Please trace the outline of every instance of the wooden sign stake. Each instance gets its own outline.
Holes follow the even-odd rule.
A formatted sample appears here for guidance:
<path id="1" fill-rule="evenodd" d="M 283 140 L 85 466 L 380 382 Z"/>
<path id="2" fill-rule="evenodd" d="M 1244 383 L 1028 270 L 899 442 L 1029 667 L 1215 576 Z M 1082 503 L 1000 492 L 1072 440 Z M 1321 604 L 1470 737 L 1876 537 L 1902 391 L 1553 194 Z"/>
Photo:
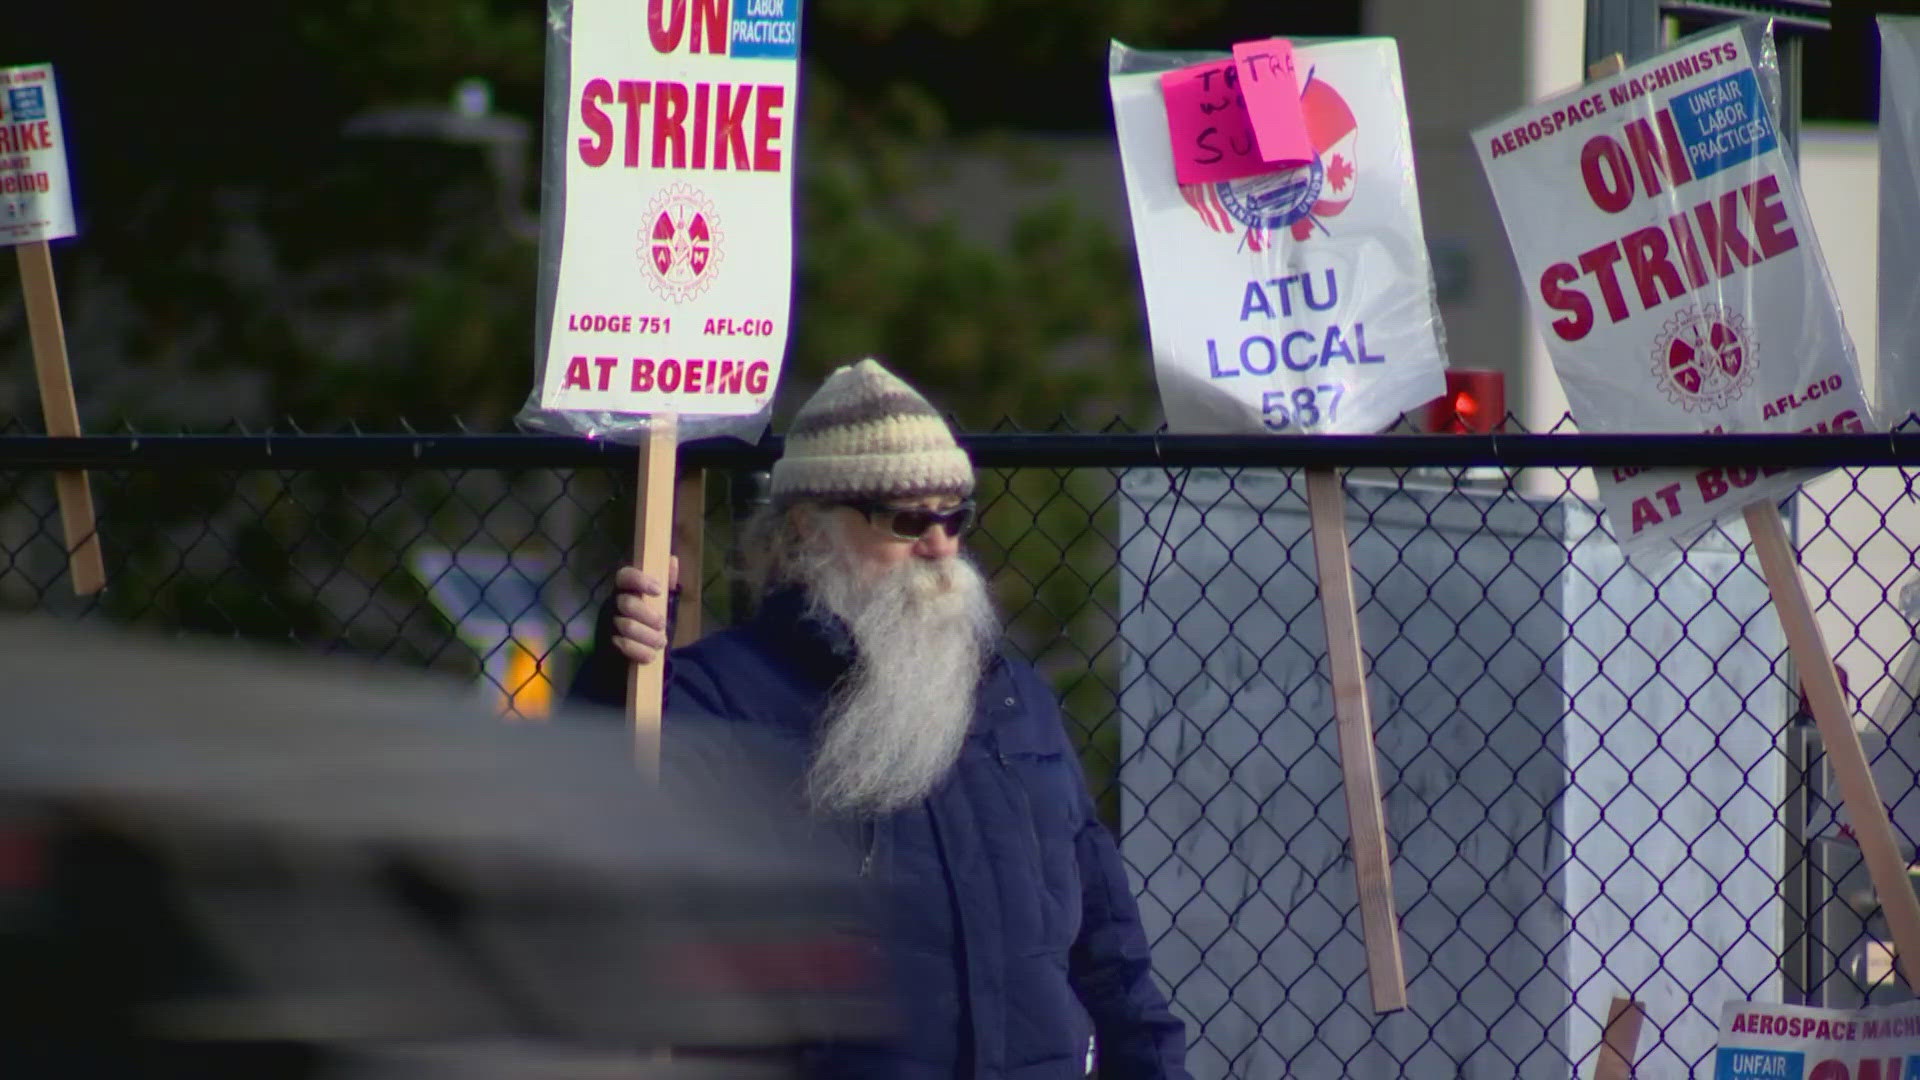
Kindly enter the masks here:
<path id="1" fill-rule="evenodd" d="M 636 479 L 633 565 L 659 582 L 667 582 L 672 540 L 677 458 L 677 416 L 672 413 L 652 414 L 643 440 L 639 446 Z M 627 700 L 628 713 L 634 728 L 636 758 L 643 772 L 651 778 L 658 779 L 665 664 L 663 659 L 652 664 L 630 664 Z M 658 601 L 664 610 L 665 597 Z"/>
<path id="2" fill-rule="evenodd" d="M 1886 808 L 1881 800 L 1829 652 L 1798 571 L 1797 557 L 1778 506 L 1770 501 L 1746 506 L 1744 515 L 1819 734 L 1840 788 L 1845 809 L 1895 944 L 1896 961 L 1910 989 L 1920 992 L 1920 902 L 1909 879 Z"/>
<path id="3" fill-rule="evenodd" d="M 1630 998 L 1615 997 L 1612 1001 L 1593 1073 L 1593 1080 L 1628 1080 L 1632 1075 L 1632 1064 L 1636 1057 L 1641 1027 L 1644 1016 L 1642 1005 Z"/>
<path id="4" fill-rule="evenodd" d="M 1352 583 L 1343 487 L 1339 477 L 1332 469 L 1307 469 L 1306 478 L 1310 526 L 1313 539 L 1334 696 L 1339 751 L 1371 993 L 1377 1014 L 1407 1008 L 1407 995 L 1397 914 L 1394 906 L 1388 850 L 1365 671 Z"/>
<path id="5" fill-rule="evenodd" d="M 81 434 L 64 337 L 64 331 L 48 244 L 42 240 L 15 246 L 23 286 L 37 380 L 48 434 L 57 437 L 77 437 Z M 77 596 L 91 596 L 105 587 L 105 572 L 87 473 L 77 470 L 62 470 L 55 474 L 56 495 L 60 511 L 73 588 Z"/>

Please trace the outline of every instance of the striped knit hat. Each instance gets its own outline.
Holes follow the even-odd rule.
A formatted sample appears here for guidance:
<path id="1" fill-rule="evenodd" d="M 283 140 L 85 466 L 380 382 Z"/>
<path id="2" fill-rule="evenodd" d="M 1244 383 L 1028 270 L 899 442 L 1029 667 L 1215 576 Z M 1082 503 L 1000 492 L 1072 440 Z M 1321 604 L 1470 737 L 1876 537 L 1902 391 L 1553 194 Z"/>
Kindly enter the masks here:
<path id="1" fill-rule="evenodd" d="M 835 370 L 797 413 L 787 433 L 783 454 L 772 470 L 772 498 L 779 505 L 809 500 L 827 502 L 846 500 L 901 501 L 933 495 L 969 496 L 975 484 L 971 462 L 956 442 L 946 423 L 924 397 L 871 358 Z"/>

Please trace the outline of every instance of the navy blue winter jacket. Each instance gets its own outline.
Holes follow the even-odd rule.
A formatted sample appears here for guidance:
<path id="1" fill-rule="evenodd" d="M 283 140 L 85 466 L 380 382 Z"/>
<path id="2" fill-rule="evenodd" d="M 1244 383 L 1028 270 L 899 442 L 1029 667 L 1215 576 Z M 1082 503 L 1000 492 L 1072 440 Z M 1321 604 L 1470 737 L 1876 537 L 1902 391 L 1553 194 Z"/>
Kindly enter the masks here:
<path id="1" fill-rule="evenodd" d="M 1152 980 L 1147 944 L 1116 844 L 1096 815 L 1051 690 L 1026 662 L 1000 654 L 983 678 L 971 731 L 955 769 L 923 803 L 862 825 L 855 846 L 862 874 L 885 887 L 889 950 L 899 982 L 904 1037 L 885 1051 L 831 1046 L 809 1048 L 812 1075 L 919 1080 L 1067 1080 L 1084 1076 L 1089 1037 L 1096 1036 L 1101 1080 L 1186 1080 L 1184 1030 Z M 686 708 L 762 725 L 791 740 L 791 768 L 797 781 L 830 690 L 849 667 L 851 647 L 844 627 L 807 620 L 803 595 L 789 590 L 769 596 L 754 619 L 672 653 L 668 675 L 668 715 Z M 607 645 L 611 618 L 603 618 L 600 646 L 573 682 L 573 697 L 611 706 L 624 705 L 627 663 Z"/>

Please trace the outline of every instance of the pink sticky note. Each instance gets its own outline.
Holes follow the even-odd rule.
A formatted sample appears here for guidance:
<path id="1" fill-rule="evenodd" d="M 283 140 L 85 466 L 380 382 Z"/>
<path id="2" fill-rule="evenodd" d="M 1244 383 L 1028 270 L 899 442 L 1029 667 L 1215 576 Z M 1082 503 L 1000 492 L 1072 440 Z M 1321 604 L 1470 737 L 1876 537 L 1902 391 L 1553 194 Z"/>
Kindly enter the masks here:
<path id="1" fill-rule="evenodd" d="M 1275 171 L 1260 155 L 1233 61 L 1219 60 L 1164 73 L 1161 77 L 1177 182 L 1182 185 L 1214 183 Z"/>
<path id="2" fill-rule="evenodd" d="M 1315 154 L 1305 121 L 1291 43 L 1281 38 L 1237 43 L 1233 50 L 1239 85 L 1246 104 L 1260 157 L 1272 166 L 1289 167 L 1312 161 Z"/>

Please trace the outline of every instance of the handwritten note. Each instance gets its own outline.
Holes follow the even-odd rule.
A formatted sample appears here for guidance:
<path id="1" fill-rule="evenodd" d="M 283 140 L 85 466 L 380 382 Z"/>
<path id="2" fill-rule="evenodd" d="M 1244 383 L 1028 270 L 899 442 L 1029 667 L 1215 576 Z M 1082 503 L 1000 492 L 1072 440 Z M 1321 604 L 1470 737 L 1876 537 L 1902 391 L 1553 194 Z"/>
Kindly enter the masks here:
<path id="1" fill-rule="evenodd" d="M 1239 87 L 1250 117 L 1259 155 L 1271 167 L 1287 168 L 1310 162 L 1315 155 L 1304 117 L 1291 42 L 1278 38 L 1234 44 L 1233 52 Z"/>
<path id="2" fill-rule="evenodd" d="M 1177 182 L 1182 185 L 1215 183 L 1275 171 L 1259 154 L 1252 121 L 1241 93 L 1235 62 L 1222 60 L 1167 72 L 1161 76 Z"/>

